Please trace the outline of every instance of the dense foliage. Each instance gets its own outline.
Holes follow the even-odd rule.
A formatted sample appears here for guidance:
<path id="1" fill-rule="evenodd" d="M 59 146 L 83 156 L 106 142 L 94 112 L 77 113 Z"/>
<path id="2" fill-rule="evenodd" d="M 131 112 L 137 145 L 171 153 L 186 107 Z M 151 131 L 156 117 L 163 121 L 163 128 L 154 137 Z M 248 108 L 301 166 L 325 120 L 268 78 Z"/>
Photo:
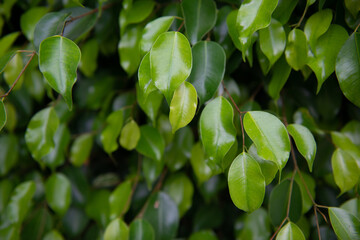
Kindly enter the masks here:
<path id="1" fill-rule="evenodd" d="M 218 239 L 360 239 L 360 32 L 360 1 L 354 0 L 184 0 L 180 1 L 150 0 L 3 0 L 0 6 L 0 240 L 28 239 L 87 239 L 121 240 Z"/>

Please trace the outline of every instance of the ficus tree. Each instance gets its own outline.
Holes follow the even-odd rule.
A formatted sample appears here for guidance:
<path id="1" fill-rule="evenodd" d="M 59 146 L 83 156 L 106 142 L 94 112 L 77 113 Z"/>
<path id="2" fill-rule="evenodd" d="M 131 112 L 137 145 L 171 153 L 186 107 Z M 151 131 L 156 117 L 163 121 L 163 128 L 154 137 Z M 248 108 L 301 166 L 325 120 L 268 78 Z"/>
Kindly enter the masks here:
<path id="1" fill-rule="evenodd" d="M 360 32 L 360 0 L 184 0 L 180 1 L 150 0 L 3 0 L 0 6 L 0 239 L 51 239 L 158 240 L 181 239 L 360 239 Z"/>

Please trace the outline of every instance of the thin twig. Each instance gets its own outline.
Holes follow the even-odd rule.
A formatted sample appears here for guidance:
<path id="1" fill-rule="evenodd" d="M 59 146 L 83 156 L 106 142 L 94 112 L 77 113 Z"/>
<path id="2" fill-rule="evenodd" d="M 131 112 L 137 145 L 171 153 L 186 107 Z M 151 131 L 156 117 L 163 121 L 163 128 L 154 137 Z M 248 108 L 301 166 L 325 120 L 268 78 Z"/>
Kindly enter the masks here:
<path id="1" fill-rule="evenodd" d="M 270 239 L 271 240 L 273 240 L 281 228 L 288 219 L 289 218 L 284 218 L 282 222 L 277 229 Z"/>
<path id="2" fill-rule="evenodd" d="M 306 6 L 302 15 L 298 23 L 294 25 L 291 26 L 294 27 L 296 28 L 300 26 L 307 12 L 309 6 L 308 5 L 307 3 Z"/>
<path id="3" fill-rule="evenodd" d="M 184 21 L 183 21 L 177 30 L 178 33 L 184 25 Z"/>
<path id="4" fill-rule="evenodd" d="M 360 26 L 360 22 L 355 29 L 354 32 L 354 33 L 357 32 L 357 31 Z"/>

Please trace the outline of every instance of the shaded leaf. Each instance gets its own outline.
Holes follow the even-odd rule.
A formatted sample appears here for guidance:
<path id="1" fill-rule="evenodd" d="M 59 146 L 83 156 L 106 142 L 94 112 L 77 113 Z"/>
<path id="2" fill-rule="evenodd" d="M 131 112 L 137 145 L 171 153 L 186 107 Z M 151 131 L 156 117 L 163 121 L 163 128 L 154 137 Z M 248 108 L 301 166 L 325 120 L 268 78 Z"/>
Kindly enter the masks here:
<path id="1" fill-rule="evenodd" d="M 150 66 L 150 53 L 147 53 L 143 58 L 140 64 L 138 72 L 139 85 L 140 89 L 143 94 L 144 101 L 146 101 L 148 96 L 151 92 L 156 91 L 157 89 L 151 77 Z"/>
<path id="2" fill-rule="evenodd" d="M 89 77 L 93 76 L 93 75 L 97 68 L 97 59 L 98 55 L 99 47 L 98 43 L 96 39 L 92 39 L 88 41 L 82 46 L 81 51 L 82 55 L 79 67 L 79 69 L 83 72 L 85 76 Z"/>
<path id="3" fill-rule="evenodd" d="M 268 92 L 271 97 L 275 100 L 279 98 L 281 90 L 287 81 L 289 77 L 291 72 L 291 68 L 286 61 L 284 54 L 275 64 L 274 66 L 273 66 L 271 79 L 268 88 Z"/>
<path id="4" fill-rule="evenodd" d="M 0 39 L 0 56 L 2 56 L 7 53 L 7 51 L 11 48 L 13 44 L 19 36 L 20 34 L 20 32 L 15 32 L 8 34 Z"/>
<path id="5" fill-rule="evenodd" d="M 43 16 L 48 12 L 48 8 L 44 7 L 35 7 L 30 9 L 20 16 L 20 23 L 21 29 L 24 34 L 29 41 L 32 41 L 34 38 L 34 32 L 36 25 Z"/>
<path id="6" fill-rule="evenodd" d="M 132 188 L 131 183 L 130 181 L 125 181 L 117 186 L 115 189 L 111 194 L 109 198 L 110 215 L 110 219 L 114 219 L 121 216 L 126 213 L 129 207 L 130 200 Z"/>
<path id="7" fill-rule="evenodd" d="M 145 95 L 143 91 L 139 86 L 137 83 L 136 87 L 137 97 L 138 103 L 140 107 L 146 114 L 151 120 L 153 122 L 155 122 L 157 117 L 160 106 L 163 100 L 163 96 L 158 90 L 154 91 L 152 91 L 147 97 L 143 96 Z"/>
<path id="8" fill-rule="evenodd" d="M 283 25 L 287 23 L 299 0 L 279 0 L 276 8 L 272 15 L 272 17 L 276 19 L 283 24 Z"/>
<path id="9" fill-rule="evenodd" d="M 21 55 L 17 54 L 13 56 L 13 57 L 7 64 L 5 69 L 4 70 L 4 75 L 3 75 L 6 82 L 9 87 L 10 88 L 16 80 L 18 77 L 23 68 L 23 63 Z M 24 76 L 22 75 L 19 79 L 17 83 L 14 88 L 14 90 L 17 90 L 21 88 L 23 82 Z"/>
<path id="10" fill-rule="evenodd" d="M 58 214 L 62 216 L 65 214 L 69 207 L 71 202 L 71 186 L 70 182 L 66 176 L 61 173 L 55 173 L 48 178 L 45 185 L 45 189 L 46 199 L 50 207 Z"/>
<path id="11" fill-rule="evenodd" d="M 269 217 L 267 211 L 262 208 L 260 208 L 251 213 L 247 214 L 244 220 L 244 226 L 241 230 L 239 236 L 238 234 L 238 239 L 268 240 L 271 236 L 272 231 L 271 230 L 271 225 Z"/>
<path id="12" fill-rule="evenodd" d="M 345 0 L 345 5 L 348 10 L 353 16 L 354 17 L 356 18 L 357 16 L 357 14 L 360 10 L 360 2 L 359 2 L 356 0 Z"/>
<path id="13" fill-rule="evenodd" d="M 3 100 L 0 100 L 0 132 L 5 125 L 7 120 L 7 117 L 4 102 L 3 104 Z"/>
<path id="14" fill-rule="evenodd" d="M 123 110 L 118 110 L 114 112 L 113 112 L 107 117 L 106 121 L 107 125 L 106 126 L 103 130 L 101 134 L 101 141 L 103 145 L 105 151 L 109 154 L 110 154 L 115 151 L 118 147 L 118 138 L 120 134 L 123 124 L 123 114 L 124 114 Z"/>
<path id="15" fill-rule="evenodd" d="M 191 155 L 190 162 L 194 173 L 197 179 L 199 185 L 208 180 L 212 175 L 212 171 L 211 169 L 206 163 L 205 153 L 202 146 L 200 142 L 197 142 L 193 147 L 191 151 Z"/>
<path id="16" fill-rule="evenodd" d="M 329 213 L 331 224 L 337 236 L 338 237 L 343 240 L 347 240 L 359 239 L 360 237 L 360 223 L 359 219 L 355 217 L 355 216 L 344 210 L 339 208 L 338 208 L 333 207 L 329 208 Z"/>
<path id="17" fill-rule="evenodd" d="M 53 230 L 49 232 L 44 236 L 43 240 L 64 240 L 63 236 L 56 230 Z"/>
<path id="18" fill-rule="evenodd" d="M 104 240 L 128 240 L 129 236 L 129 230 L 127 225 L 119 218 L 116 219 L 109 223 L 110 224 L 106 227 L 104 235 Z"/>
<path id="19" fill-rule="evenodd" d="M 0 57 L 0 73 L 2 73 L 5 69 L 8 64 L 16 54 L 17 52 L 15 51 L 11 51 L 5 54 Z"/>
<path id="20" fill-rule="evenodd" d="M 122 147 L 130 151 L 131 150 L 135 149 L 140 138 L 140 129 L 136 122 L 133 120 L 132 120 L 126 124 L 125 125 L 121 131 L 119 142 Z"/>
<path id="21" fill-rule="evenodd" d="M 145 156 L 157 161 L 161 161 L 164 152 L 165 146 L 164 140 L 157 129 L 150 126 L 145 125 L 140 127 L 141 136 L 136 148 L 137 151 Z"/>
<path id="22" fill-rule="evenodd" d="M 218 239 L 213 231 L 207 230 L 203 230 L 192 234 L 191 235 L 189 239 L 190 240 L 205 240 L 203 239 L 210 240 L 218 240 Z"/>
<path id="23" fill-rule="evenodd" d="M 288 63 L 293 69 L 297 71 L 301 69 L 307 64 L 308 56 L 307 57 L 308 51 L 308 47 L 306 39 L 304 32 L 298 29 L 294 29 L 289 33 L 288 38 L 288 40 L 285 52 L 286 59 Z"/>
<path id="24" fill-rule="evenodd" d="M 0 176 L 4 176 L 15 166 L 18 161 L 19 155 L 19 148 L 18 141 L 19 141 L 15 135 L 11 134 L 1 134 L 0 139 Z"/>
<path id="25" fill-rule="evenodd" d="M 78 166 L 78 167 L 84 164 L 87 159 L 89 158 L 93 144 L 93 138 L 94 138 L 92 134 L 83 134 L 76 138 L 71 147 L 70 154 L 70 161 L 74 166 Z"/>
<path id="26" fill-rule="evenodd" d="M 86 203 L 85 210 L 88 217 L 94 220 L 101 226 L 105 228 L 110 220 L 109 219 L 109 203 L 110 193 L 108 190 L 102 189 L 103 190 L 99 190 L 92 192 L 92 193 L 89 198 L 89 199 Z"/>
<path id="27" fill-rule="evenodd" d="M 352 198 L 341 205 L 340 208 L 345 210 L 352 214 L 356 217 L 360 219 L 360 199 L 356 198 Z"/>
<path id="28" fill-rule="evenodd" d="M 284 226 L 282 227 L 277 235 L 276 240 L 298 240 L 305 240 L 305 237 L 303 233 L 299 227 L 294 223 L 293 222 L 289 222 Z"/>
<path id="29" fill-rule="evenodd" d="M 129 236 L 129 240 L 144 240 L 142 239 L 151 240 L 155 240 L 155 234 L 152 225 L 147 221 L 143 219 L 137 219 L 130 224 Z"/>

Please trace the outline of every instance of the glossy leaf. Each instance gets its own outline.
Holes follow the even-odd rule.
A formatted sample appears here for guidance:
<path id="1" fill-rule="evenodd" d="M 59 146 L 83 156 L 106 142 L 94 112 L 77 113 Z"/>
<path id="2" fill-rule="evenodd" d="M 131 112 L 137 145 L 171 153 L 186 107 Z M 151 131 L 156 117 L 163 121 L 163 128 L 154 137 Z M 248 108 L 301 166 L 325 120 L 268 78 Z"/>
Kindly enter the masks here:
<path id="1" fill-rule="evenodd" d="M 169 104 L 171 100 L 174 92 L 187 78 L 190 74 L 192 66 L 192 57 L 190 45 L 186 37 L 178 32 L 167 32 L 159 35 L 150 52 L 150 57 L 151 77 L 157 87 L 165 96 Z"/>
<path id="2" fill-rule="evenodd" d="M 288 125 L 287 129 L 294 140 L 297 148 L 301 154 L 306 160 L 307 161 L 310 172 L 312 172 L 312 169 L 315 158 L 316 152 L 316 143 L 314 138 L 311 132 L 305 127 L 301 125 L 297 124 L 291 124 L 289 125 Z"/>
<path id="3" fill-rule="evenodd" d="M 177 88 L 174 93 L 170 106 L 170 111 L 169 118 L 172 128 L 172 132 L 175 133 L 179 129 L 185 126 L 190 123 L 193 118 L 194 118 L 197 106 L 197 94 L 195 89 L 193 85 L 189 82 L 185 82 Z"/>
<path id="4" fill-rule="evenodd" d="M 294 29 L 289 33 L 288 38 L 288 40 L 285 52 L 286 59 L 288 63 L 293 69 L 297 71 L 301 69 L 307 64 L 308 56 L 307 57 L 308 51 L 308 47 L 306 39 L 304 32 L 298 29 Z"/>
<path id="5" fill-rule="evenodd" d="M 141 55 L 145 55 L 148 51 L 149 52 L 155 41 L 159 35 L 167 31 L 168 31 L 174 20 L 174 16 L 165 16 L 156 19 L 148 23 L 145 27 L 142 33 L 142 36 L 140 45 L 141 51 Z"/>
<path id="6" fill-rule="evenodd" d="M 228 182 L 230 194 L 231 198 L 233 202 L 238 208 L 247 212 L 252 212 L 257 209 L 262 205 L 264 199 L 265 193 L 265 179 L 261 171 L 259 164 L 247 153 L 243 152 L 237 157 L 234 160 L 230 167 L 228 175 Z"/>
<path id="7" fill-rule="evenodd" d="M 22 31 L 28 40 L 31 41 L 34 39 L 34 32 L 36 25 L 41 18 L 49 11 L 46 7 L 35 7 L 30 9 L 23 14 L 20 19 L 20 24 Z"/>
<path id="8" fill-rule="evenodd" d="M 140 64 L 138 72 L 139 86 L 144 96 L 144 100 L 145 102 L 147 98 L 150 93 L 157 90 L 157 89 L 151 77 L 150 66 L 150 53 L 147 53 L 143 58 Z"/>
<path id="9" fill-rule="evenodd" d="M 3 75 L 6 82 L 9 87 L 10 88 L 16 80 L 18 77 L 23 68 L 23 63 L 21 55 L 17 54 L 7 63 L 5 70 L 4 68 L 4 75 Z M 17 84 L 15 85 L 14 90 L 19 90 L 22 85 L 24 77 L 25 76 L 21 76 L 19 79 Z"/>
<path id="10" fill-rule="evenodd" d="M 232 10 L 228 15 L 226 20 L 228 29 L 228 34 L 229 34 L 231 38 L 233 43 L 237 49 L 241 51 L 242 47 L 242 46 L 239 39 L 239 32 L 237 31 L 236 22 L 237 17 L 238 13 L 238 10 Z"/>
<path id="11" fill-rule="evenodd" d="M 360 220 L 350 213 L 344 210 L 339 208 L 332 207 L 330 208 L 329 209 L 329 213 L 331 224 L 336 234 L 339 239 L 347 240 L 358 239 L 360 238 Z"/>
<path id="12" fill-rule="evenodd" d="M 53 210 L 58 214 L 60 215 L 64 215 L 68 209 L 70 205 L 71 201 L 71 186 L 70 182 L 66 176 L 61 173 L 55 173 L 48 178 L 45 185 L 45 190 L 46 198 L 47 202 L 52 209 Z"/>
<path id="13" fill-rule="evenodd" d="M 360 108 L 360 97 L 358 93 L 360 90 L 360 55 L 360 33 L 353 33 L 345 43 L 341 49 L 337 57 L 336 62 L 336 73 L 339 83 L 341 89 L 346 98 L 354 104 Z"/>
<path id="14" fill-rule="evenodd" d="M 360 219 L 360 199 L 356 198 L 352 198 L 341 205 L 340 208 L 345 210 L 352 214 L 356 217 Z"/>
<path id="15" fill-rule="evenodd" d="M 144 219 L 146 220 L 153 226 L 155 234 L 155 239 L 160 240 L 164 240 L 173 239 L 176 235 L 179 223 L 179 213 L 176 205 L 172 199 L 165 193 L 159 192 L 151 197 L 149 201 L 148 206 L 144 214 Z"/>
<path id="16" fill-rule="evenodd" d="M 212 171 L 211 169 L 206 163 L 205 153 L 202 146 L 200 142 L 197 142 L 193 147 L 191 151 L 191 155 L 190 162 L 194 173 L 197 179 L 199 185 L 208 180 L 212 175 Z"/>
<path id="17" fill-rule="evenodd" d="M 125 181 L 117 186 L 117 187 L 111 194 L 109 198 L 110 214 L 110 219 L 114 219 L 118 217 L 120 217 L 124 214 L 125 214 L 129 207 L 130 200 L 132 188 L 131 183 L 130 181 Z"/>
<path id="18" fill-rule="evenodd" d="M 80 61 L 81 55 L 79 47 L 73 42 L 71 40 L 61 36 L 54 36 L 48 38 L 41 42 L 39 50 L 39 64 L 40 70 L 49 84 L 54 90 L 62 95 L 70 110 L 72 109 L 72 88 L 76 81 L 77 77 L 76 71 Z"/>
<path id="19" fill-rule="evenodd" d="M 78 167 L 84 164 L 88 159 L 90 155 L 93 144 L 93 138 L 94 138 L 92 134 L 83 134 L 76 138 L 71 147 L 70 152 L 70 161 L 74 166 L 78 166 Z"/>
<path id="20" fill-rule="evenodd" d="M 101 134 L 101 141 L 103 145 L 105 151 L 109 154 L 110 154 L 115 151 L 118 147 L 118 138 L 120 134 L 123 124 L 123 114 L 124 114 L 123 110 L 118 110 L 114 112 L 113 112 L 107 117 L 106 121 L 107 125 L 106 126 L 103 130 Z"/>
<path id="21" fill-rule="evenodd" d="M 212 0 L 185 0 L 181 2 L 181 6 L 183 11 L 185 24 L 186 33 L 192 45 L 193 45 L 203 38 L 202 37 L 214 27 L 216 20 L 216 15 L 217 11 L 215 2 Z"/>
<path id="22" fill-rule="evenodd" d="M 343 27 L 334 24 L 329 27 L 328 31 L 319 38 L 313 50 L 314 52 L 314 56 L 310 57 L 308 64 L 315 73 L 318 81 L 318 85 L 317 92 L 319 92 L 322 85 L 325 80 L 334 72 L 335 68 L 336 58 L 341 48 L 347 39 L 348 37 L 347 31 Z"/>
<path id="23" fill-rule="evenodd" d="M 145 239 L 150 240 L 155 240 L 155 234 L 153 228 L 148 221 L 147 221 L 143 219 L 137 219 L 130 224 L 129 235 L 129 240 L 141 240 Z"/>
<path id="24" fill-rule="evenodd" d="M 63 236 L 56 230 L 53 230 L 49 232 L 44 236 L 43 240 L 64 240 Z"/>
<path id="25" fill-rule="evenodd" d="M 331 131 L 331 138 L 333 143 L 336 147 L 348 152 L 349 153 L 357 160 L 360 159 L 360 149 L 353 143 L 349 137 L 342 133 L 333 131 L 332 133 Z"/>
<path id="26" fill-rule="evenodd" d="M 141 136 L 136 148 L 137 151 L 145 156 L 157 161 L 161 161 L 164 152 L 165 146 L 164 140 L 158 131 L 158 130 L 150 126 L 145 125 L 140 127 L 140 130 Z"/>
<path id="27" fill-rule="evenodd" d="M 150 119 L 153 122 L 155 122 L 160 106 L 163 101 L 163 96 L 158 90 L 154 91 L 153 91 L 147 96 L 145 96 L 145 94 L 139 85 L 137 83 L 136 88 L 138 103 L 140 107 L 146 114 Z"/>
<path id="28" fill-rule="evenodd" d="M 303 233 L 299 227 L 294 223 L 293 222 L 289 222 L 284 226 L 282 227 L 277 235 L 276 240 L 305 240 L 305 237 Z"/>
<path id="29" fill-rule="evenodd" d="M 192 49 L 193 60 L 193 67 L 191 73 L 189 77 L 189 81 L 193 84 L 197 92 L 200 101 L 200 105 L 204 103 L 213 97 L 219 86 L 222 79 L 223 79 L 225 71 L 226 57 L 225 53 L 223 49 L 220 45 L 215 42 L 209 41 L 201 41 L 194 45 Z"/>
<path id="30" fill-rule="evenodd" d="M 1 134 L 0 139 L 0 176 L 4 176 L 15 166 L 18 161 L 19 157 L 19 153 L 18 152 L 19 150 L 18 139 L 15 135 L 11 134 Z"/>
<path id="31" fill-rule="evenodd" d="M 204 109 L 201 114 L 200 121 L 200 132 L 201 140 L 203 144 L 205 151 L 211 161 L 220 166 L 222 165 L 221 163 L 224 157 L 234 143 L 235 142 L 236 130 L 233 123 L 233 109 L 231 105 L 225 98 L 220 96 L 211 101 Z"/>
<path id="32" fill-rule="evenodd" d="M 118 218 L 109 223 L 109 224 L 106 228 L 104 235 L 104 240 L 128 240 L 129 238 L 129 230 L 127 225 L 119 218 Z"/>
<path id="33" fill-rule="evenodd" d="M 131 150 L 135 149 L 140 138 L 140 129 L 136 122 L 133 120 L 132 120 L 126 124 L 125 125 L 121 131 L 119 142 L 122 147 L 130 151 Z"/>
<path id="34" fill-rule="evenodd" d="M 268 27 L 264 28 L 259 31 L 259 41 L 261 50 L 265 55 L 269 61 L 270 65 L 269 66 L 270 69 L 274 64 L 281 56 L 284 50 L 285 50 L 286 42 L 286 36 L 285 31 L 281 23 L 274 19 L 272 19 L 270 24 Z"/>
<path id="35" fill-rule="evenodd" d="M 280 171 L 286 164 L 289 157 L 290 149 L 290 143 L 287 131 L 285 127 L 279 119 L 273 115 L 266 112 L 258 111 L 250 111 L 245 114 L 244 119 L 244 128 L 249 137 L 250 137 L 256 146 L 258 155 L 264 159 L 272 161 L 276 163 Z"/>
<path id="36" fill-rule="evenodd" d="M 252 39 L 252 35 L 258 30 L 265 28 L 270 25 L 271 19 L 271 15 L 277 6 L 278 0 L 245 0 L 241 5 L 237 17 L 236 25 L 239 33 L 239 38 L 241 45 L 241 50 L 243 54 L 243 58 L 244 60 L 244 55 L 247 49 L 250 47 Z"/>
<path id="37" fill-rule="evenodd" d="M 120 63 L 121 67 L 125 70 L 128 75 L 131 76 L 136 72 L 140 63 L 141 58 L 140 57 L 140 43 L 142 31 L 142 28 L 139 26 L 135 26 L 137 27 L 132 27 L 127 30 L 122 37 L 119 42 L 118 49 L 120 59 Z"/>
<path id="38" fill-rule="evenodd" d="M 272 74 L 270 82 L 268 88 L 268 92 L 271 97 L 275 100 L 279 98 L 280 94 L 281 91 L 287 81 L 289 77 L 291 72 L 291 68 L 286 61 L 284 54 L 275 64 L 272 69 Z"/>
<path id="39" fill-rule="evenodd" d="M 5 111 L 5 106 L 2 100 L 0 102 L 0 132 L 5 125 L 7 120 L 6 109 Z"/>
<path id="40" fill-rule="evenodd" d="M 25 140 L 29 150 L 35 160 L 40 161 L 42 157 L 43 157 L 49 153 L 54 149 L 54 137 L 57 129 L 59 125 L 59 120 L 53 108 L 46 108 L 35 114 L 30 121 L 25 134 Z"/>
<path id="41" fill-rule="evenodd" d="M 358 165 L 357 164 L 355 159 L 348 153 L 347 152 L 340 149 L 337 149 L 333 154 L 331 160 L 334 178 L 335 182 L 340 189 L 341 191 L 340 195 L 341 194 L 350 190 L 351 189 L 358 183 L 360 175 L 360 170 Z"/>

